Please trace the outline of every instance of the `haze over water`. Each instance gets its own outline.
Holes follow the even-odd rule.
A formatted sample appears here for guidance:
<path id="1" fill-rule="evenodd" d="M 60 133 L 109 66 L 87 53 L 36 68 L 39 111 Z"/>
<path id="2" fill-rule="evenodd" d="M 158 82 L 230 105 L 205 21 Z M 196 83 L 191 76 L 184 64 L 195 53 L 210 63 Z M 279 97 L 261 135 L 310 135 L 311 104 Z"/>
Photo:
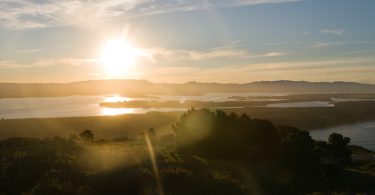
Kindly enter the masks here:
<path id="1" fill-rule="evenodd" d="M 18 98 L 4 98 L 0 99 L 0 118 L 8 119 L 25 118 L 45 118 L 66 117 L 89 116 L 100 116 L 126 114 L 140 114 L 152 111 L 159 111 L 163 112 L 176 111 L 184 111 L 189 108 L 167 108 L 169 107 L 161 108 L 110 108 L 98 106 L 102 102 L 116 102 L 140 100 L 143 101 L 177 101 L 182 102 L 190 100 L 205 101 L 219 101 L 219 102 L 232 100 L 231 97 L 248 97 L 271 96 L 277 98 L 283 96 L 283 93 L 208 93 L 201 96 L 156 96 L 160 98 L 135 98 L 121 97 L 116 95 L 110 96 L 77 96 L 55 97 Z"/>

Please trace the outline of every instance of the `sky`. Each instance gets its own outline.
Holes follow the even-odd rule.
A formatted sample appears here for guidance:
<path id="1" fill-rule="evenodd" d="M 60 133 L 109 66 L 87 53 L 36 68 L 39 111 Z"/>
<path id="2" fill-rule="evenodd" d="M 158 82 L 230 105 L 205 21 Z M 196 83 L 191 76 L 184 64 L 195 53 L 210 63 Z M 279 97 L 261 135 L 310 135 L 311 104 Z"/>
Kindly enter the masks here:
<path id="1" fill-rule="evenodd" d="M 85 80 L 110 79 L 143 79 L 155 82 L 180 83 L 190 81 L 232 83 L 243 83 L 264 80 L 348 81 L 352 82 L 375 83 L 375 0 L 105 0 L 0 0 L 0 82 L 69 82 Z"/>

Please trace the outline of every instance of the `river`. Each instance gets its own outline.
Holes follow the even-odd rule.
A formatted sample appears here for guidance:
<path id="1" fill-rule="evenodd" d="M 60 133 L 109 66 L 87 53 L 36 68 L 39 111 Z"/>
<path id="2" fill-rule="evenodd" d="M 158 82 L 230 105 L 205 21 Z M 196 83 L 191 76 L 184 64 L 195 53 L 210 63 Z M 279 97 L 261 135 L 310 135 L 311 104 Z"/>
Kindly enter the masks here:
<path id="1" fill-rule="evenodd" d="M 266 96 L 269 97 L 281 98 L 287 94 L 277 93 L 208 93 L 201 96 L 153 96 L 153 98 L 136 98 L 122 97 L 117 95 L 103 96 L 78 96 L 56 97 L 17 98 L 4 98 L 0 99 L 0 118 L 8 119 L 29 118 L 45 118 L 68 117 L 93 116 L 101 116 L 125 114 L 140 114 L 155 111 L 167 112 L 172 111 L 184 111 L 189 108 L 112 108 L 100 107 L 98 103 L 105 102 L 113 102 L 139 100 L 145 101 L 149 100 L 168 101 L 173 100 L 183 102 L 188 100 L 207 101 L 234 101 L 238 98 L 245 97 L 250 97 L 253 99 L 266 100 L 261 98 Z M 333 132 L 339 133 L 351 138 L 353 144 L 356 144 L 375 151 L 375 122 L 362 123 L 317 130 L 310 132 L 311 136 L 315 139 L 322 140 L 327 140 L 329 134 Z M 335 105 L 326 102 L 313 101 L 315 102 L 307 102 L 271 103 L 266 107 L 277 107 L 281 108 L 294 107 L 331 107 Z M 267 99 L 272 101 L 278 99 Z"/>
<path id="2" fill-rule="evenodd" d="M 313 139 L 327 141 L 329 134 L 333 133 L 333 132 L 342 134 L 343 136 L 350 137 L 351 139 L 351 143 L 357 145 L 361 146 L 370 150 L 375 151 L 375 121 L 373 122 L 367 122 L 349 125 L 346 125 L 329 128 L 312 131 L 310 133 Z"/>
<path id="3" fill-rule="evenodd" d="M 275 100 L 273 99 L 263 99 L 260 97 L 280 97 L 286 95 L 283 93 L 209 93 L 199 96 L 174 96 L 152 95 L 152 98 L 138 98 L 122 97 L 118 95 L 100 96 L 76 96 L 54 97 L 17 98 L 4 98 L 0 99 L 0 118 L 8 119 L 29 118 L 45 118 L 68 117 L 91 116 L 100 116 L 126 114 L 140 114 L 155 111 L 167 112 L 172 111 L 184 111 L 189 108 L 108 108 L 98 106 L 102 102 L 116 102 L 137 100 L 144 101 L 152 100 L 165 101 L 176 101 L 183 102 L 188 100 L 207 101 L 215 101 L 219 102 L 230 101 L 235 101 L 234 97 L 252 97 L 259 100 Z"/>

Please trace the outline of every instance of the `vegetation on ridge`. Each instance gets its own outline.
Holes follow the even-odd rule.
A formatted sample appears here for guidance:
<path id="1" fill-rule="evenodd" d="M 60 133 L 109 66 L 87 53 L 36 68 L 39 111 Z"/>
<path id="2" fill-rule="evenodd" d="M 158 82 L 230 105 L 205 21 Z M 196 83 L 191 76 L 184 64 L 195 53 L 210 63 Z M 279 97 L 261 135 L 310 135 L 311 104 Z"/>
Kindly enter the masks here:
<path id="1" fill-rule="evenodd" d="M 351 140 L 339 134 L 332 134 L 327 142 L 312 140 L 308 132 L 286 126 L 276 126 L 267 120 L 252 119 L 247 115 L 227 114 L 222 111 L 213 112 L 207 109 L 190 109 L 173 126 L 174 134 L 158 136 L 156 131 L 152 128 L 145 132 L 149 137 L 156 153 L 157 166 L 165 194 L 304 194 L 316 192 L 374 192 L 374 176 L 356 170 L 355 164 L 351 160 L 351 148 L 347 146 Z M 110 140 L 94 139 L 93 131 L 85 130 L 77 136 L 72 136 L 68 139 L 59 137 L 41 139 L 29 138 L 13 138 L 0 141 L 0 194 L 158 194 L 156 183 L 143 134 L 132 138 Z"/>

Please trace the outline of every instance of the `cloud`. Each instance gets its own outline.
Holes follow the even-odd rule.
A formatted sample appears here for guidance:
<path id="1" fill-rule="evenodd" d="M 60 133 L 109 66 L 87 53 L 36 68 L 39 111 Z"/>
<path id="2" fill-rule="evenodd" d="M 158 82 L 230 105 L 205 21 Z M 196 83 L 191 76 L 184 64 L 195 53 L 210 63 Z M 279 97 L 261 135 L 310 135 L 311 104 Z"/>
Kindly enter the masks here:
<path id="1" fill-rule="evenodd" d="M 258 53 L 252 53 L 247 50 L 238 48 L 234 45 L 226 47 L 219 47 L 207 50 L 190 50 L 178 49 L 156 48 L 147 49 L 145 48 L 137 48 L 138 52 L 138 64 L 146 63 L 159 64 L 163 64 L 163 62 L 172 62 L 172 65 L 178 64 L 184 61 L 194 61 L 200 63 L 204 63 L 204 61 L 216 59 L 237 60 L 245 60 L 259 58 L 272 58 L 287 55 L 286 53 L 273 51 Z M 0 69 L 9 68 L 23 68 L 40 67 L 61 65 L 68 66 L 75 66 L 100 64 L 100 58 L 46 58 L 44 59 L 38 59 L 30 63 L 18 63 L 13 60 L 4 60 L 0 61 Z M 18 53 L 26 54 L 30 54 L 42 51 L 45 49 L 33 49 L 19 50 Z"/>
<path id="2" fill-rule="evenodd" d="M 318 32 L 325 34 L 338 35 L 343 35 L 344 33 L 344 29 L 323 29 Z"/>
<path id="3" fill-rule="evenodd" d="M 89 1 L 83 0 L 12 0 L 0 0 L 0 26 L 7 28 L 16 29 L 42 28 L 46 27 L 72 24 L 91 21 L 104 20 L 119 17 L 136 17 L 174 12 L 181 12 L 195 10 L 201 10 L 208 9 L 213 6 L 222 7 L 244 6 L 258 4 L 283 3 L 295 2 L 301 0 L 237 0 L 231 1 L 213 0 L 209 1 L 201 0 L 119 0 L 93 0 Z"/>
<path id="4" fill-rule="evenodd" d="M 321 70 L 334 68 L 352 67 L 350 68 L 357 67 L 352 65 L 358 65 L 359 68 L 359 64 L 367 66 L 367 64 L 371 64 L 375 62 L 375 58 L 347 58 L 345 59 L 339 59 L 317 60 L 295 61 L 288 61 L 276 62 L 266 63 L 248 64 L 241 67 L 243 68 L 254 71 L 287 71 L 310 70 L 317 70 L 317 69 Z"/>
<path id="5" fill-rule="evenodd" d="M 303 31 L 303 34 L 309 36 L 307 35 L 311 35 L 312 34 L 308 31 Z"/>
<path id="6" fill-rule="evenodd" d="M 19 50 L 16 52 L 23 54 L 29 54 L 36 53 L 46 50 L 44 49 L 39 48 L 36 48 L 32 49 Z"/>
<path id="7" fill-rule="evenodd" d="M 51 58 L 49 59 L 41 59 L 34 61 L 36 62 L 26 64 L 20 63 L 18 63 L 12 60 L 4 60 L 0 61 L 0 69 L 11 69 L 30 68 L 39 67 L 58 66 L 62 66 L 60 65 L 67 66 L 74 66 L 91 65 L 95 64 L 99 61 L 97 59 L 93 59 L 89 58 L 85 59 L 67 58 L 59 58 L 55 59 Z"/>
<path id="8" fill-rule="evenodd" d="M 154 59 L 160 59 L 168 61 L 174 61 L 191 60 L 198 61 L 211 59 L 218 58 L 245 58 L 249 56 L 248 52 L 244 50 L 234 49 L 216 49 L 207 51 L 185 50 L 173 50 L 162 48 L 156 48 L 151 51 L 152 55 Z"/>
<path id="9" fill-rule="evenodd" d="M 265 4 L 274 3 L 272 4 L 279 3 L 284 3 L 297 2 L 302 0 L 238 0 L 236 1 L 228 1 L 226 2 L 230 5 L 227 6 L 235 6 L 250 5 L 261 4 Z M 220 2 L 220 0 L 217 0 L 217 2 Z"/>
<path id="10" fill-rule="evenodd" d="M 6 68 L 21 67 L 13 61 L 11 60 L 1 60 L 0 63 L 0 69 Z"/>
<path id="11" fill-rule="evenodd" d="M 375 67 L 370 65 L 375 62 L 375 58 L 347 58 L 345 59 L 313 60 L 301 61 L 289 61 L 266 63 L 259 63 L 240 65 L 234 65 L 222 67 L 217 67 L 208 69 L 200 67 L 156 67 L 153 69 L 145 72 L 140 76 L 143 78 L 149 78 L 154 81 L 163 82 L 184 82 L 194 80 L 202 82 L 222 82 L 239 83 L 263 80 L 299 80 L 322 81 L 348 80 L 349 77 L 353 81 L 362 81 L 367 78 L 369 82 L 375 83 L 372 75 L 375 70 Z M 337 74 L 338 71 L 342 74 Z"/>
<path id="12" fill-rule="evenodd" d="M 163 60 L 170 61 L 184 61 L 188 60 L 197 61 L 202 61 L 206 60 L 223 58 L 230 59 L 246 59 L 255 58 L 276 57 L 286 55 L 286 53 L 278 52 L 254 53 L 250 53 L 249 51 L 242 49 L 232 48 L 220 47 L 222 48 L 217 48 L 209 50 L 204 51 L 190 50 L 173 50 L 162 48 L 156 48 L 149 51 L 151 54 L 153 61 Z"/>
<path id="13" fill-rule="evenodd" d="M 177 63 L 173 66 L 162 66 L 151 64 L 144 64 L 139 67 L 135 67 L 133 78 L 142 79 L 146 79 L 159 82 L 184 82 L 194 80 L 204 82 L 247 82 L 261 80 L 281 80 L 285 79 L 292 80 L 313 80 L 317 81 L 336 80 L 343 80 L 362 81 L 367 78 L 369 82 L 375 82 L 373 78 L 375 58 L 371 57 L 363 57 L 351 58 L 350 57 L 339 59 L 315 60 L 293 61 L 280 61 L 256 63 L 232 64 L 220 67 L 195 66 L 183 65 Z M 103 78 L 103 73 L 96 59 L 84 59 L 63 58 L 59 59 L 44 59 L 38 60 L 30 64 L 19 64 L 13 61 L 0 61 L 0 72 L 2 80 L 18 82 L 21 81 L 29 82 L 31 77 L 33 82 L 47 81 L 49 82 L 73 80 L 99 79 Z M 51 73 L 50 71 L 48 75 L 44 71 L 49 71 L 51 67 L 55 67 L 67 66 Z M 18 77 L 14 75 L 23 75 Z M 193 58 L 189 57 L 190 61 Z"/>
<path id="14" fill-rule="evenodd" d="M 336 45 L 340 44 L 339 43 L 333 42 L 317 42 L 319 43 L 314 43 L 312 44 L 312 48 L 317 49 L 326 48 Z"/>
<path id="15" fill-rule="evenodd" d="M 255 57 L 275 57 L 288 55 L 286 53 L 278 52 L 270 52 L 268 53 L 263 54 L 256 56 L 252 56 Z"/>

